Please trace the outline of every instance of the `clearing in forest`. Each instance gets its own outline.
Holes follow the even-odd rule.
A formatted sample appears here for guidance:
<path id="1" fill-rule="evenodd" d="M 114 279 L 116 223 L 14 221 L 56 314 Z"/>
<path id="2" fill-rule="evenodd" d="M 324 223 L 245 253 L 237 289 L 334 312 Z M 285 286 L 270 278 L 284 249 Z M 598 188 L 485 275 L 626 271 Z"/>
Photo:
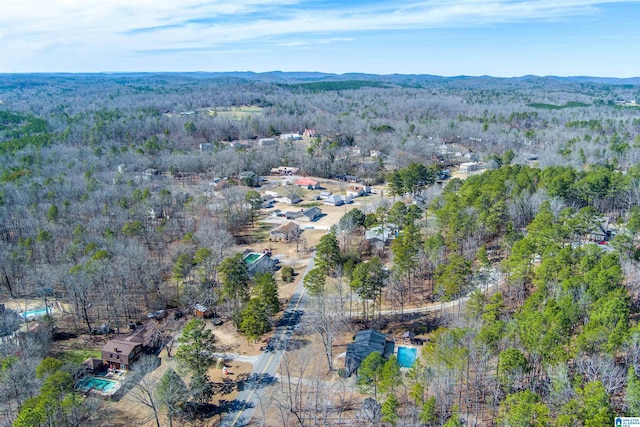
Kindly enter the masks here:
<path id="1" fill-rule="evenodd" d="M 264 109 L 264 108 L 257 106 L 243 106 L 221 107 L 208 107 L 208 114 L 214 117 L 221 117 L 229 118 L 235 120 L 240 121 L 245 118 L 250 117 L 253 115 L 261 115 Z"/>

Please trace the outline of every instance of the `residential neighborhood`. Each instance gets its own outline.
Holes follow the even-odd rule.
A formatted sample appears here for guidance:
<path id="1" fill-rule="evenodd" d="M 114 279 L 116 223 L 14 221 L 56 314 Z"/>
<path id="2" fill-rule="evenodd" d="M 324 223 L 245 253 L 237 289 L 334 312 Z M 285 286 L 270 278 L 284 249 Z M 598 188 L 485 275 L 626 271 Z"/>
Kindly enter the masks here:
<path id="1" fill-rule="evenodd" d="M 351 75 L 298 72 L 248 73 L 16 73 L 0 76 L 0 426 L 219 427 L 342 426 L 412 427 L 457 426 L 601 426 L 640 414 L 640 376 L 637 365 L 640 336 L 640 170 L 638 166 L 640 109 L 624 100 L 638 98 L 635 78 L 439 76 L 417 74 Z M 203 39 L 210 25 L 205 5 L 199 23 L 189 24 Z M 292 38 L 283 49 L 304 53 L 305 42 Z M 316 42 L 317 51 L 351 43 Z M 182 55 L 168 44 L 169 57 Z M 246 57 L 259 62 L 257 51 Z"/>

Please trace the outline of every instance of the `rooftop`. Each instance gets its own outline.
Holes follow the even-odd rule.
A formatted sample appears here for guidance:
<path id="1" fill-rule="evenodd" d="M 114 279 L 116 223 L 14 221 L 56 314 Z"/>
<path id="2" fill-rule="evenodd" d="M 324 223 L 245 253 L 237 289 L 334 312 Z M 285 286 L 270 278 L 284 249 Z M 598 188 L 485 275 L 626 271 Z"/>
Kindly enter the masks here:
<path id="1" fill-rule="evenodd" d="M 287 223 L 282 225 L 271 231 L 274 232 L 279 232 L 288 233 L 300 227 L 295 223 L 293 222 L 289 222 Z"/>
<path id="2" fill-rule="evenodd" d="M 129 354 L 138 346 L 142 344 L 133 340 L 129 341 L 124 339 L 113 339 L 106 343 L 103 347 L 102 351 L 113 353 L 120 353 Z"/>
<path id="3" fill-rule="evenodd" d="M 318 181 L 315 181 L 308 178 L 301 178 L 296 181 L 295 182 L 296 185 L 301 185 L 305 186 L 310 185 L 314 186 L 318 185 Z"/>

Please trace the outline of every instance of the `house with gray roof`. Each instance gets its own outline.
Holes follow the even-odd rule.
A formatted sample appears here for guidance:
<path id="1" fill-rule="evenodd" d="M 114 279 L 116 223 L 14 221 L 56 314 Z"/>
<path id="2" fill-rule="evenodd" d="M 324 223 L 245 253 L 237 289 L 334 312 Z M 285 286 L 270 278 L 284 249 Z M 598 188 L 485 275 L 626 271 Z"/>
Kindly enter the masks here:
<path id="1" fill-rule="evenodd" d="M 327 197 L 326 197 L 324 201 L 325 206 L 326 205 L 333 206 L 341 206 L 347 203 L 351 202 L 350 198 L 340 195 L 331 195 Z"/>
<path id="2" fill-rule="evenodd" d="M 355 337 L 355 341 L 347 346 L 345 365 L 345 372 L 347 376 L 351 376 L 358 368 L 364 359 L 372 353 L 379 352 L 383 357 L 387 358 L 394 353 L 394 342 L 386 340 L 386 335 L 381 332 L 371 329 L 358 332 Z"/>
<path id="3" fill-rule="evenodd" d="M 373 246 L 379 250 L 382 250 L 387 243 L 391 240 L 395 239 L 397 234 L 397 228 L 395 224 L 388 224 L 384 226 L 380 225 L 370 229 L 365 232 L 365 239 Z"/>
<path id="4" fill-rule="evenodd" d="M 311 208 L 304 210 L 298 220 L 303 221 L 311 222 L 315 220 L 321 216 L 322 215 L 322 211 L 320 208 L 316 207 L 311 207 Z"/>

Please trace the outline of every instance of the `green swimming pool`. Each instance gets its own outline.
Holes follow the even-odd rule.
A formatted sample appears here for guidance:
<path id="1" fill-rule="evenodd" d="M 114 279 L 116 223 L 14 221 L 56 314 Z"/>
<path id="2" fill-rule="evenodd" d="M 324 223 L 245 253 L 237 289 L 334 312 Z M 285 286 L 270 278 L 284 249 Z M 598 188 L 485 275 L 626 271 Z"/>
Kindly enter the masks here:
<path id="1" fill-rule="evenodd" d="M 118 383 L 118 382 L 104 378 L 92 376 L 87 376 L 81 380 L 78 384 L 77 388 L 81 390 L 86 392 L 92 390 L 96 390 L 102 393 L 107 393 L 113 389 Z"/>
<path id="2" fill-rule="evenodd" d="M 251 264 L 257 260 L 261 255 L 262 254 L 254 253 L 249 253 L 251 254 L 246 255 L 244 259 L 244 260 L 247 264 Z"/>

